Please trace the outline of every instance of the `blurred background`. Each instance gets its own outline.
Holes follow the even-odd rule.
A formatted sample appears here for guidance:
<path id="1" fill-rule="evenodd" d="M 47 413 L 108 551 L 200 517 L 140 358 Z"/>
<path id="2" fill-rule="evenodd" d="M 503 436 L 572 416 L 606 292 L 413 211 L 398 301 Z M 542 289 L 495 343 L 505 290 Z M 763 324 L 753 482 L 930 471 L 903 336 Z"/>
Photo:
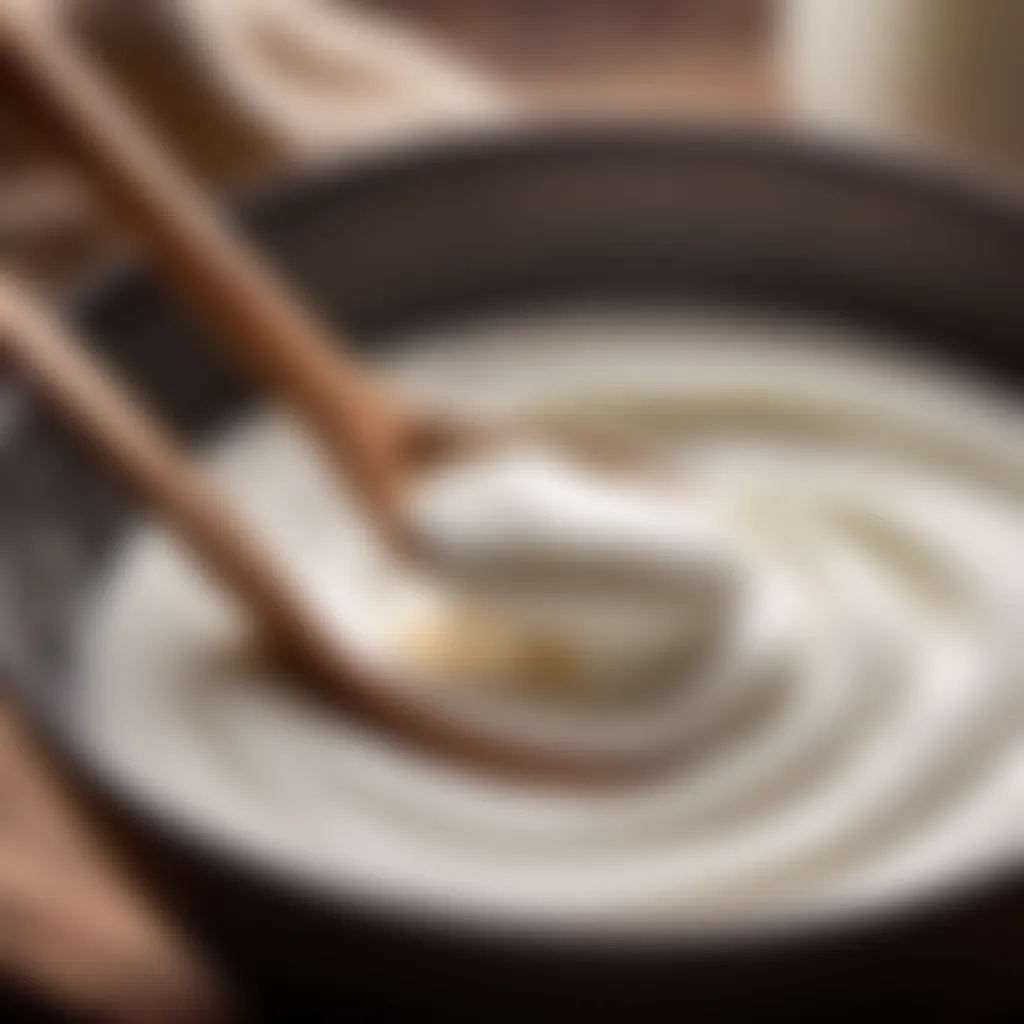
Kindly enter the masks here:
<path id="1" fill-rule="evenodd" d="M 556 115 L 701 118 L 846 135 L 866 146 L 925 149 L 932 158 L 969 164 L 973 171 L 1012 179 L 1023 165 L 1024 3 L 1015 0 L 324 0 L 28 0 L 95 57 L 194 172 L 218 192 L 310 163 L 448 130 Z M 224 1013 L 219 983 L 119 873 L 10 710 L 4 711 L 0 751 L 0 975 L 14 999 L 117 1020 L 191 1019 Z M 100 260 L 114 243 L 94 209 L 0 92 L 0 260 L 56 293 Z"/>
<path id="2" fill-rule="evenodd" d="M 777 93 L 773 27 L 778 12 L 771 0 L 350 0 L 33 0 L 99 60 L 191 167 L 217 190 L 285 170 L 291 166 L 468 120 L 488 121 L 542 111 L 635 114 L 693 112 L 763 116 L 776 109 Z M 33 276 L 61 283 L 95 257 L 101 234 L 84 199 L 55 167 L 15 111 L 4 110 L 0 132 L 0 252 Z"/>
<path id="3" fill-rule="evenodd" d="M 196 173 L 218 191 L 313 160 L 468 121 L 573 113 L 591 116 L 681 116 L 763 121 L 853 135 L 864 143 L 932 148 L 944 159 L 968 159 L 986 172 L 1013 173 L 1024 166 L 1024 127 L 1018 106 L 1024 83 L 1024 4 L 1010 0 L 703 0 L 144 0 L 4 0 L 34 5 L 98 59 Z M 95 258 L 103 237 L 86 201 L 50 162 L 16 111 L 0 103 L 0 255 L 34 277 L 62 284 Z"/>

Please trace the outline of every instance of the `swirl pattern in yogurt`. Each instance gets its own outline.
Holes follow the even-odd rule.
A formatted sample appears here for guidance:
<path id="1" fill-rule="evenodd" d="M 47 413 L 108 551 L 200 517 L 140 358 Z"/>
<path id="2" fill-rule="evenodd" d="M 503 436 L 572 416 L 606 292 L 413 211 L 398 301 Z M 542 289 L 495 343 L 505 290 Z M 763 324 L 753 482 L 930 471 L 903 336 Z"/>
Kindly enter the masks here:
<path id="1" fill-rule="evenodd" d="M 105 757 L 146 797 L 325 887 L 374 894 L 403 904 L 540 925 L 585 925 L 590 932 L 727 927 L 798 919 L 883 904 L 1020 862 L 1024 813 L 1024 725 L 1019 618 L 1024 605 L 1024 420 L 1007 397 L 958 377 L 876 353 L 851 328 L 626 308 L 546 311 L 499 322 L 466 323 L 399 349 L 382 367 L 418 398 L 472 415 L 513 416 L 627 442 L 679 482 L 682 494 L 743 560 L 745 585 L 735 592 L 722 629 L 664 685 L 575 704 L 504 701 L 499 712 L 516 725 L 628 742 L 669 737 L 682 753 L 674 769 L 641 784 L 609 791 L 535 787 L 471 775 L 317 711 L 269 681 L 269 670 L 246 657 L 246 626 L 159 529 L 143 528 L 130 540 L 98 595 L 89 653 L 91 736 Z M 315 601 L 370 658 L 388 655 L 387 614 L 407 583 L 292 423 L 268 412 L 238 426 L 209 453 L 210 470 Z M 452 693 L 453 712 L 496 716 L 488 698 Z"/>

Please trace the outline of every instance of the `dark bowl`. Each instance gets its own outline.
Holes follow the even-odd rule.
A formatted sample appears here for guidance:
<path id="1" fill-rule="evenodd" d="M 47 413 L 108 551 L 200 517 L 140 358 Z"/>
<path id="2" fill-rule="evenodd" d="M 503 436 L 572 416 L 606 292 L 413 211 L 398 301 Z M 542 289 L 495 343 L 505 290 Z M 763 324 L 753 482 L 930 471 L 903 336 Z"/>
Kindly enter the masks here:
<path id="1" fill-rule="evenodd" d="M 368 347 L 382 345 L 403 325 L 574 293 L 702 300 L 823 313 L 899 330 L 906 343 L 1017 388 L 1024 377 L 1024 205 L 987 187 L 793 139 L 721 129 L 599 127 L 532 129 L 490 138 L 476 136 L 324 168 L 244 204 L 242 219 L 256 241 L 326 318 L 352 325 Z M 935 900 L 790 934 L 713 944 L 688 940 L 598 945 L 568 937 L 543 940 L 381 911 L 314 892 L 137 801 L 92 760 L 82 740 L 81 690 L 75 669 L 75 633 L 82 604 L 135 510 L 76 442 L 8 375 L 0 378 L 0 667 L 69 775 L 155 890 L 216 959 L 268 1005 L 304 1011 L 371 998 L 377 1005 L 459 999 L 487 1008 L 648 1006 L 735 1013 L 806 1007 L 839 1001 L 862 1008 L 893 1000 L 1001 1013 L 1023 997 L 1024 889 L 1019 877 L 985 881 Z M 194 444 L 242 411 L 253 395 L 149 275 L 135 266 L 108 272 L 71 302 L 71 310 L 101 351 L 184 437 Z"/>

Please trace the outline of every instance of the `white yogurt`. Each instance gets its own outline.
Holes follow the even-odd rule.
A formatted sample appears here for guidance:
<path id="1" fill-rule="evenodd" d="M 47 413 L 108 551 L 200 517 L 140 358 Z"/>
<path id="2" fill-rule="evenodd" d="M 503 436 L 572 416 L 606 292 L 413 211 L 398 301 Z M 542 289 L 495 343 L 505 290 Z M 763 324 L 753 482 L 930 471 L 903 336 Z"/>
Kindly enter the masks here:
<path id="1" fill-rule="evenodd" d="M 549 684 L 577 693 L 602 688 L 630 688 L 677 670 L 679 662 L 722 623 L 742 571 L 742 561 L 674 479 L 658 480 L 640 466 L 600 467 L 553 444 L 514 439 L 433 471 L 414 485 L 406 509 L 409 526 L 439 578 L 437 606 L 420 615 L 421 639 L 436 641 L 450 650 L 429 650 L 440 675 L 452 679 L 452 660 L 461 661 L 462 647 L 488 641 L 490 649 L 476 651 L 469 678 L 512 685 Z"/>
<path id="2" fill-rule="evenodd" d="M 658 779 L 613 791 L 527 786 L 471 774 L 312 708 L 286 689 L 265 686 L 268 670 L 243 657 L 246 626 L 158 528 L 144 527 L 126 545 L 98 596 L 88 660 L 91 737 L 103 757 L 140 793 L 273 864 L 328 888 L 394 899 L 403 904 L 540 925 L 584 925 L 589 933 L 743 926 L 874 906 L 1019 862 L 1024 816 L 1024 728 L 1019 621 L 1024 602 L 1024 453 L 1021 415 L 1004 397 L 958 379 L 865 353 L 857 331 L 735 316 L 617 309 L 539 312 L 512 320 L 451 326 L 390 358 L 382 368 L 418 398 L 462 413 L 517 417 L 630 442 L 684 493 L 686 514 L 656 545 L 671 549 L 684 600 L 665 604 L 683 624 L 694 597 L 726 561 L 742 568 L 698 657 L 683 658 L 664 686 L 616 688 L 616 700 L 539 702 L 526 695 L 500 708 L 538 726 L 615 736 L 671 735 L 686 755 Z M 275 413 L 238 424 L 208 455 L 209 469 L 322 610 L 367 658 L 393 658 L 393 621 L 433 598 L 379 546 L 297 429 Z M 455 689 L 438 699 L 493 715 L 487 696 Z M 518 537 L 497 512 L 493 523 L 467 522 L 466 543 L 482 525 Z M 720 547 L 689 545 L 705 527 Z"/>

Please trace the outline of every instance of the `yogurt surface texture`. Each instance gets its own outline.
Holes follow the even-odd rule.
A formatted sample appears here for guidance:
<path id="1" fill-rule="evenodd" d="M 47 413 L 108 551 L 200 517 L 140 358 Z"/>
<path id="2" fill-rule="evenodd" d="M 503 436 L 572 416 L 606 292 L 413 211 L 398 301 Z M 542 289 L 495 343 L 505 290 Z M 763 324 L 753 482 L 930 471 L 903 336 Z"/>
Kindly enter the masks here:
<path id="1" fill-rule="evenodd" d="M 457 680 L 523 689 L 557 689 L 574 698 L 632 689 L 678 674 L 681 661 L 711 639 L 737 602 L 744 575 L 741 555 L 672 475 L 659 473 L 639 459 L 634 465 L 622 452 L 614 468 L 553 438 L 519 438 L 513 424 L 506 439 L 427 472 L 410 486 L 405 511 L 407 524 L 434 585 L 434 606 L 412 613 L 405 625 L 419 642 L 421 657 L 407 668 L 414 673 L 424 662 L 434 669 L 438 687 Z"/>
<path id="2" fill-rule="evenodd" d="M 539 926 L 583 926 L 590 934 L 742 928 L 859 911 L 1019 866 L 1024 838 L 1024 417 L 1011 396 L 907 358 L 852 328 L 747 315 L 625 307 L 554 309 L 445 326 L 394 350 L 379 366 L 414 398 L 465 414 L 514 419 L 634 448 L 679 497 L 680 527 L 650 548 L 674 551 L 677 589 L 630 604 L 637 621 L 620 635 L 592 624 L 624 621 L 621 605 L 598 607 L 578 631 L 601 639 L 588 647 L 599 683 L 552 694 L 518 687 L 440 686 L 396 640 L 394 625 L 430 610 L 437 597 L 389 556 L 296 425 L 272 410 L 235 425 L 205 456 L 210 473 L 322 614 L 365 656 L 393 669 L 397 685 L 425 688 L 456 715 L 480 715 L 498 727 L 555 732 L 573 742 L 674 742 L 682 753 L 674 767 L 647 781 L 608 790 L 522 784 L 489 777 L 402 746 L 339 715 L 327 715 L 281 686 L 254 654 L 247 625 L 160 528 L 142 525 L 130 536 L 96 594 L 87 647 L 89 742 L 137 793 L 270 864 L 320 886 L 452 914 Z M 641 682 L 635 659 L 644 628 L 669 656 Z"/>

